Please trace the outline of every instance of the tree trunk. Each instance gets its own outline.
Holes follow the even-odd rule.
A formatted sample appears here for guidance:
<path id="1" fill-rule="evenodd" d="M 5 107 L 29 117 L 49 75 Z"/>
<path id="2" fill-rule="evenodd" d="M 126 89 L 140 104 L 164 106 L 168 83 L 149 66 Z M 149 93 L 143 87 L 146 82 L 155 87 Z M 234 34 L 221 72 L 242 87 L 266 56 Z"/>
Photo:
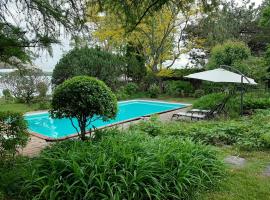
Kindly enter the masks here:
<path id="1" fill-rule="evenodd" d="M 79 124 L 80 129 L 81 133 L 80 136 L 82 141 L 85 141 L 86 139 L 86 125 L 87 121 L 85 116 L 84 116 L 80 119 Z"/>

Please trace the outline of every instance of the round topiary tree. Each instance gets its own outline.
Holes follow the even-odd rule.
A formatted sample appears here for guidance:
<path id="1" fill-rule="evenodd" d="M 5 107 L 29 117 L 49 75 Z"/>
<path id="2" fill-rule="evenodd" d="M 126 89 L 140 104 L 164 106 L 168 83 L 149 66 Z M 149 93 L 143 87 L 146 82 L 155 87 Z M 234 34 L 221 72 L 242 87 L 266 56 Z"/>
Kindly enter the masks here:
<path id="1" fill-rule="evenodd" d="M 52 97 L 52 107 L 50 113 L 53 118 L 69 118 L 73 126 L 76 130 L 79 136 L 82 140 L 86 140 L 86 129 L 92 126 L 93 128 L 92 122 L 98 119 L 102 119 L 103 121 L 107 121 L 114 118 L 117 113 L 117 102 L 116 97 L 111 90 L 106 86 L 104 82 L 88 76 L 78 76 L 68 80 L 58 86 L 55 90 Z M 73 118 L 77 119 L 80 132 L 73 122 Z"/>

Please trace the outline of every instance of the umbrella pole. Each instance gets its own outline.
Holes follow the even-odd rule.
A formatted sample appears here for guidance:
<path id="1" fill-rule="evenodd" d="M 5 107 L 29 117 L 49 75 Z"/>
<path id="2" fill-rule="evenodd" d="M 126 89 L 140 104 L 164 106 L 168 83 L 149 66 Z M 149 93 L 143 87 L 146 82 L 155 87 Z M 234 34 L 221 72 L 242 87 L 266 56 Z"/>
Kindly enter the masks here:
<path id="1" fill-rule="evenodd" d="M 243 95 L 244 91 L 243 84 L 243 76 L 241 76 L 241 97 L 240 110 L 241 116 L 243 116 Z"/>

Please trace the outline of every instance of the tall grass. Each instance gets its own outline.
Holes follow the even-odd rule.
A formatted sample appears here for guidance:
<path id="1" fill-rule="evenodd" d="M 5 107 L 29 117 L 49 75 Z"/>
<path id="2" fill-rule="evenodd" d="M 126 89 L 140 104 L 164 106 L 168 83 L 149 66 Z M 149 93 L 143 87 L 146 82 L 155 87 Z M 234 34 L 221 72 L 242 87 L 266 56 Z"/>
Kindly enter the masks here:
<path id="1" fill-rule="evenodd" d="M 110 134 L 96 142 L 66 141 L 55 145 L 42 152 L 40 156 L 30 161 L 25 167 L 24 175 L 18 178 L 17 183 L 22 187 L 12 195 L 17 198 L 26 199 L 192 199 L 196 197 L 198 193 L 210 189 L 216 185 L 223 175 L 223 164 L 217 159 L 215 151 L 204 145 L 194 143 L 189 140 L 180 140 L 173 137 L 152 137 L 147 135 L 134 132 L 130 132 L 125 134 Z"/>

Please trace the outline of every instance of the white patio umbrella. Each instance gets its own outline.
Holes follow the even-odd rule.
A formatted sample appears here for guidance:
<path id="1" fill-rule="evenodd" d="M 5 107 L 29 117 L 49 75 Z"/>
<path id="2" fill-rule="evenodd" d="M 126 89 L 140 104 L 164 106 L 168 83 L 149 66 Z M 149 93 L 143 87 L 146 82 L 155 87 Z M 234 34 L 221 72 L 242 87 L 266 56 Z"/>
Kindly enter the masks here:
<path id="1" fill-rule="evenodd" d="M 191 74 L 183 77 L 203 80 L 214 82 L 225 83 L 240 83 L 242 87 L 241 94 L 241 116 L 243 113 L 243 84 L 250 84 L 254 85 L 258 84 L 253 80 L 255 79 L 249 78 L 247 77 L 238 70 L 235 69 L 229 66 L 222 66 L 227 68 L 232 69 L 238 72 L 239 73 L 235 73 L 222 68 L 218 68 L 213 70 L 210 70 L 202 72 Z"/>
<path id="2" fill-rule="evenodd" d="M 238 74 L 221 68 L 217 68 L 217 69 L 205 71 L 188 75 L 184 77 L 189 78 L 204 80 L 214 82 L 235 83 L 239 83 L 250 84 L 254 84 L 252 85 L 258 84 L 251 78 L 249 78 L 241 74 Z"/>

